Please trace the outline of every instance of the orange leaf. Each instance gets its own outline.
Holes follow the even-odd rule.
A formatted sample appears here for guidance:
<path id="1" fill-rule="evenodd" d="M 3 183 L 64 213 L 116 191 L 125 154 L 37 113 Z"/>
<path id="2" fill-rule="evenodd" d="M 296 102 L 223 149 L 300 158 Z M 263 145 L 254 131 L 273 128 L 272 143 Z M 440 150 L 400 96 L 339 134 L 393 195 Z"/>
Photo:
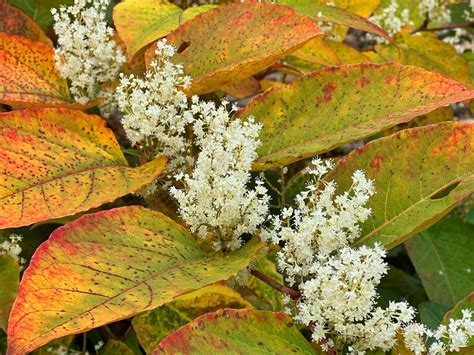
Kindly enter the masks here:
<path id="1" fill-rule="evenodd" d="M 31 18 L 19 9 L 9 4 L 4 0 L 0 0 L 0 32 L 17 35 L 21 35 L 31 40 L 44 43 L 52 48 L 52 41 L 46 35 L 38 24 Z"/>
<path id="2" fill-rule="evenodd" d="M 97 100 L 84 105 L 73 102 L 65 79 L 62 78 L 55 67 L 54 49 L 42 43 L 32 41 L 22 36 L 0 33 L 0 103 L 14 106 L 29 107 L 65 107 L 83 109 L 97 105 Z"/>
<path id="3" fill-rule="evenodd" d="M 209 10 L 187 21 L 167 37 L 169 42 L 177 47 L 179 52 L 174 59 L 177 63 L 183 63 L 185 72 L 193 78 L 193 84 L 190 91 L 196 94 L 202 94 L 212 92 L 233 81 L 245 79 L 270 66 L 279 59 L 289 54 L 320 33 L 315 23 L 308 18 L 297 13 L 289 7 L 267 3 L 246 2 L 228 5 Z M 155 45 L 147 51 L 146 60 L 148 64 L 154 55 Z"/>
<path id="4" fill-rule="evenodd" d="M 17 298 L 11 312 L 8 328 L 9 354 L 24 354 L 54 339 L 70 334 L 78 333 L 158 307 L 184 294 L 235 275 L 249 264 L 261 250 L 263 244 L 255 237 L 243 247 L 225 257 L 206 255 L 186 229 L 161 213 L 138 206 L 128 206 L 87 215 L 58 229 L 37 249 L 21 281 Z"/>
<path id="5" fill-rule="evenodd" d="M 222 90 L 226 93 L 238 99 L 243 99 L 250 96 L 254 95 L 260 88 L 260 82 L 253 77 L 250 77 L 245 79 L 234 81 L 222 87 Z"/>
<path id="6" fill-rule="evenodd" d="M 12 228 L 70 215 L 96 207 L 136 190 L 155 179 L 166 165 L 166 158 L 161 158 L 134 169 L 129 167 L 111 130 L 106 127 L 106 122 L 99 117 L 68 109 L 27 109 L 0 114 L 0 228 Z"/>

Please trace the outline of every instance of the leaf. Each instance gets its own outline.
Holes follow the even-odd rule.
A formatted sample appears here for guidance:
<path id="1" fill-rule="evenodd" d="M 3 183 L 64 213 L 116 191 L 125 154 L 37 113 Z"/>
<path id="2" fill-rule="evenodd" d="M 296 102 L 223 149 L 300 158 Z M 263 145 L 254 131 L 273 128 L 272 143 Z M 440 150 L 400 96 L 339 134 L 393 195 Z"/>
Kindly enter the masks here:
<path id="1" fill-rule="evenodd" d="M 472 292 L 463 299 L 456 304 L 453 309 L 446 313 L 443 319 L 443 324 L 448 325 L 451 318 L 452 319 L 458 319 L 462 318 L 462 309 L 469 309 L 474 312 L 474 292 Z M 474 347 L 474 336 L 471 336 L 468 341 L 469 347 L 461 348 L 460 354 L 472 354 Z"/>
<path id="2" fill-rule="evenodd" d="M 317 64 L 324 66 L 335 66 L 341 64 L 340 60 L 336 53 L 330 48 L 326 41 L 326 40 L 320 37 L 316 37 L 310 41 L 290 55 L 297 58 Z"/>
<path id="3" fill-rule="evenodd" d="M 460 217 L 450 216 L 406 242 L 405 245 L 409 256 L 422 281 L 430 301 L 453 306 L 471 292 L 474 288 L 474 260 L 471 255 L 474 247 L 473 225 L 463 221 Z M 470 159 L 471 167 L 474 160 Z"/>
<path id="4" fill-rule="evenodd" d="M 48 343 L 32 352 L 31 355 L 41 355 L 62 354 L 67 353 L 66 349 L 69 349 L 74 340 L 74 335 L 70 335 L 68 336 L 56 339 Z"/>
<path id="5" fill-rule="evenodd" d="M 129 168 L 112 131 L 106 127 L 106 122 L 99 117 L 68 109 L 28 109 L 24 110 L 0 113 L 0 229 L 18 227 L 75 214 L 114 200 L 122 196 L 135 191 L 156 178 L 166 165 L 166 158 L 162 157 L 137 168 Z"/>
<path id="6" fill-rule="evenodd" d="M 411 128 L 433 124 L 448 121 L 453 120 L 454 116 L 453 110 L 448 106 L 446 107 L 440 107 L 435 110 L 423 115 L 418 116 L 409 122 L 397 125 L 383 132 L 384 136 L 388 136 L 396 132 L 407 128 Z"/>
<path id="7" fill-rule="evenodd" d="M 52 8 L 56 8 L 62 5 L 71 6 L 74 2 L 74 0 L 8 0 L 11 4 L 21 9 L 30 16 L 32 17 L 35 22 L 39 24 L 42 28 L 46 29 L 52 25 L 53 21 L 51 10 Z"/>
<path id="8" fill-rule="evenodd" d="M 206 5 L 195 6 L 186 8 L 182 13 L 180 17 L 180 24 L 181 24 L 193 18 L 198 15 L 206 12 L 219 6 L 211 4 L 204 4 Z"/>
<path id="9" fill-rule="evenodd" d="M 255 238 L 240 249 L 223 257 L 208 257 L 200 248 L 186 229 L 160 213 L 137 206 L 128 206 L 86 215 L 55 230 L 47 241 L 38 248 L 23 276 L 11 315 L 8 332 L 9 354 L 22 354 L 38 347 L 53 339 L 70 334 L 78 333 L 158 307 L 181 295 L 235 275 L 251 261 L 264 245 Z"/>
<path id="10" fill-rule="evenodd" d="M 421 322 L 430 329 L 436 329 L 442 321 L 444 314 L 448 311 L 450 307 L 445 305 L 431 302 L 422 302 L 419 306 L 419 314 Z"/>
<path id="11" fill-rule="evenodd" d="M 190 91 L 196 94 L 202 94 L 212 92 L 229 83 L 247 78 L 260 71 L 270 66 L 280 58 L 284 57 L 320 33 L 314 22 L 307 18 L 298 14 L 288 7 L 265 3 L 246 2 L 227 5 L 212 9 L 187 21 L 167 37 L 168 41 L 178 48 L 178 54 L 173 58 L 178 63 L 183 63 L 184 71 L 194 79 Z M 148 64 L 154 55 L 155 45 L 147 51 L 146 59 Z"/>
<path id="12" fill-rule="evenodd" d="M 343 8 L 334 6 L 329 6 L 323 3 L 319 3 L 313 0 L 278 0 L 277 3 L 288 5 L 295 9 L 298 12 L 313 19 L 315 21 L 323 21 L 342 25 L 363 31 L 375 34 L 384 38 L 390 42 L 392 41 L 391 37 L 381 28 L 365 18 Z"/>
<path id="13" fill-rule="evenodd" d="M 0 103 L 23 107 L 65 107 L 83 109 L 97 105 L 99 101 L 94 101 L 84 105 L 79 104 L 72 101 L 66 80 L 61 77 L 55 66 L 54 49 L 42 43 L 32 41 L 24 37 L 0 32 Z"/>
<path id="14" fill-rule="evenodd" d="M 151 43 L 165 36 L 179 26 L 179 21 L 182 11 L 179 7 L 165 0 L 127 0 L 115 5 L 113 12 L 113 18 L 118 34 L 125 44 L 127 51 L 127 55 L 130 61 L 139 50 Z"/>
<path id="15" fill-rule="evenodd" d="M 454 319 L 458 319 L 462 317 L 462 312 L 460 312 L 464 309 L 469 309 L 474 310 L 474 292 L 471 292 L 464 298 L 457 303 L 452 310 L 448 311 L 444 316 L 443 319 L 443 323 L 447 325 L 448 324 L 450 319 L 452 318 Z"/>
<path id="16" fill-rule="evenodd" d="M 355 170 L 362 169 L 368 178 L 373 179 L 376 192 L 366 206 L 372 209 L 372 216 L 362 226 L 362 237 L 358 239 L 354 245 L 372 245 L 377 242 L 388 249 L 402 243 L 415 234 L 427 228 L 443 217 L 460 201 L 474 191 L 474 167 L 472 163 L 474 156 L 474 125 L 455 122 L 447 122 L 440 124 L 405 130 L 388 137 L 376 140 L 352 152 L 346 157 L 340 160 L 334 169 L 328 174 L 327 179 L 337 182 L 340 191 L 346 191 L 352 184 L 351 176 Z"/>
<path id="17" fill-rule="evenodd" d="M 138 315 L 134 318 L 132 323 L 141 345 L 147 353 L 151 353 L 158 345 L 161 340 L 185 324 L 206 313 L 216 311 L 222 308 L 252 308 L 251 304 L 244 300 L 240 294 L 235 291 L 230 287 L 220 283 L 218 283 L 178 297 L 174 301 L 148 312 Z"/>
<path id="18" fill-rule="evenodd" d="M 375 48 L 376 52 L 386 61 L 393 61 L 408 65 L 415 65 L 426 69 L 430 71 L 441 73 L 468 86 L 472 85 L 469 76 L 469 66 L 468 61 L 458 54 L 453 46 L 438 39 L 433 35 L 410 35 L 407 30 L 395 37 L 397 47 L 390 45 L 377 45 Z"/>
<path id="19" fill-rule="evenodd" d="M 369 58 L 357 50 L 343 43 L 331 40 L 320 38 L 315 38 L 293 53 L 286 60 L 289 64 L 296 67 L 304 72 L 308 72 L 320 69 L 327 66 L 336 66 L 342 64 L 354 64 L 368 62 L 372 62 Z"/>
<path id="20" fill-rule="evenodd" d="M 307 75 L 287 85 L 270 89 L 252 99 L 246 107 L 236 113 L 243 118 L 253 114 L 263 126 L 259 137 L 262 143 L 258 151 L 259 157 L 254 164 L 255 170 L 284 165 L 318 154 L 329 151 L 349 142 L 367 137 L 397 124 L 407 122 L 414 117 L 427 113 L 440 106 L 474 97 L 474 91 L 440 74 L 429 72 L 421 68 L 391 63 L 381 65 L 369 63 L 363 63 L 354 65 L 344 65 L 333 68 L 326 68 Z"/>
<path id="21" fill-rule="evenodd" d="M 346 10 L 354 13 L 362 17 L 366 17 L 370 16 L 379 5 L 381 0 L 333 0 L 335 6 Z M 319 3 L 323 3 L 323 4 L 327 3 L 327 0 L 315 0 Z"/>
<path id="22" fill-rule="evenodd" d="M 0 32 L 16 35 L 21 35 L 33 41 L 41 42 L 51 47 L 52 47 L 52 42 L 46 35 L 38 24 L 21 10 L 7 3 L 6 0 L 0 0 Z"/>
<path id="23" fill-rule="evenodd" d="M 421 282 L 417 277 L 409 274 L 400 269 L 390 265 L 387 275 L 384 276 L 378 288 L 378 292 L 380 296 L 378 300 L 378 304 L 388 307 L 391 301 L 398 299 L 406 300 L 408 303 L 416 305 L 426 300 L 426 295 Z"/>
<path id="24" fill-rule="evenodd" d="M 62 105 L 71 103 L 71 99 L 66 80 L 62 79 L 55 67 L 55 63 L 52 48 L 40 42 L 34 42 L 24 37 L 4 33 L 0 33 L 0 102 L 9 105 L 23 106 L 56 105 Z"/>
<path id="25" fill-rule="evenodd" d="M 326 42 L 331 49 L 335 52 L 339 59 L 342 64 L 355 64 L 367 62 L 371 62 L 370 58 L 356 49 L 352 47 L 341 42 L 330 40 L 326 40 Z"/>
<path id="26" fill-rule="evenodd" d="M 14 258 L 9 255 L 0 255 L 0 329 L 7 330 L 8 319 L 11 308 L 15 299 L 19 282 L 19 275 L 20 271 L 18 263 Z"/>
<path id="27" fill-rule="evenodd" d="M 221 89 L 228 94 L 238 99 L 243 99 L 250 96 L 254 95 L 260 88 L 260 83 L 253 76 L 248 78 L 232 82 L 222 87 Z"/>
<path id="28" fill-rule="evenodd" d="M 162 340 L 153 353 L 154 354 L 200 353 L 255 354 L 263 353 L 282 354 L 296 353 L 301 354 L 317 354 L 310 344 L 292 323 L 291 319 L 284 313 L 244 309 L 240 310 L 230 309 L 224 309 L 213 313 L 209 313 L 200 317 L 184 326 L 174 333 Z"/>
<path id="29" fill-rule="evenodd" d="M 271 286 L 250 274 L 248 282 L 246 286 L 259 300 L 270 306 L 270 310 L 277 311 L 283 311 L 282 293 Z M 276 251 L 269 255 L 261 255 L 254 264 L 253 268 L 269 276 L 281 284 L 284 284 L 283 276 L 278 272 L 274 261 L 276 253 Z"/>
<path id="30" fill-rule="evenodd" d="M 109 339 L 104 347 L 100 349 L 98 353 L 101 355 L 134 355 L 135 353 L 127 344 L 121 341 L 112 339 Z"/>

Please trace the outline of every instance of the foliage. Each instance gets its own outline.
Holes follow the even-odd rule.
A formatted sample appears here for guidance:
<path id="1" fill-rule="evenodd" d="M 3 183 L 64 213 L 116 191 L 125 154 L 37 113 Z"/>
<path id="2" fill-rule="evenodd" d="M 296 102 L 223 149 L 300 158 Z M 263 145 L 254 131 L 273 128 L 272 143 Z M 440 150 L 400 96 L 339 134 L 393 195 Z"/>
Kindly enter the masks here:
<path id="1" fill-rule="evenodd" d="M 359 352 L 433 354 L 474 352 L 473 257 L 474 129 L 472 118 L 473 2 L 457 0 L 281 0 L 277 1 L 87 0 L 0 0 L 0 354 L 90 353 L 94 354 L 259 353 L 346 354 Z"/>

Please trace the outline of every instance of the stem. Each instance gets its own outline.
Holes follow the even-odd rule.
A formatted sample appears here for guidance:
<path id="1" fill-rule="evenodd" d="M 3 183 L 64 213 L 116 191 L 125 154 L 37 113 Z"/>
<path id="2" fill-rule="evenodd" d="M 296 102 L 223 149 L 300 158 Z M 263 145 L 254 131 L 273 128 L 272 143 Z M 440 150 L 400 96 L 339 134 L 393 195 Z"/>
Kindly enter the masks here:
<path id="1" fill-rule="evenodd" d="M 250 273 L 257 278 L 268 284 L 278 290 L 288 295 L 294 300 L 298 299 L 301 295 L 301 293 L 300 292 L 285 286 L 281 284 L 277 281 L 269 276 L 260 272 L 261 271 L 255 270 L 251 270 Z"/>
<path id="2" fill-rule="evenodd" d="M 427 28 L 427 25 L 424 24 L 418 28 L 417 28 L 410 32 L 412 34 L 425 31 L 426 32 L 434 32 L 459 28 L 474 28 L 474 22 L 468 22 L 470 23 L 458 24 L 453 24 L 432 28 Z"/>

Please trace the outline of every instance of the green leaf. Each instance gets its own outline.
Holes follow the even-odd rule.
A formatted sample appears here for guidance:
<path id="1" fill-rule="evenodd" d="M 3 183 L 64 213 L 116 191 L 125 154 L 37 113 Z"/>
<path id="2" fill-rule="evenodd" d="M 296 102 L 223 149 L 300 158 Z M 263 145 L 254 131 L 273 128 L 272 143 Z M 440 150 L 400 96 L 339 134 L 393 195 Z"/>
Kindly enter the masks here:
<path id="1" fill-rule="evenodd" d="M 398 268 L 391 266 L 386 276 L 384 276 L 378 288 L 378 292 L 380 296 L 379 303 L 386 307 L 388 306 L 390 301 L 403 299 L 414 305 L 426 300 L 426 295 L 420 280 L 416 277 L 409 274 Z"/>
<path id="2" fill-rule="evenodd" d="M 263 302 L 269 306 L 269 310 L 278 311 L 283 311 L 282 293 L 271 286 L 250 274 L 248 282 L 245 286 L 259 299 L 257 300 Z M 280 283 L 284 284 L 283 276 L 278 272 L 274 261 L 276 252 L 269 255 L 261 255 L 254 264 L 253 268 L 269 276 Z"/>
<path id="3" fill-rule="evenodd" d="M 179 26 L 180 17 L 183 11 L 177 6 L 165 0 L 126 0 L 115 6 L 113 10 L 113 17 L 117 32 L 120 37 L 125 44 L 127 51 L 127 55 L 130 60 L 145 46 L 165 36 Z"/>
<path id="4" fill-rule="evenodd" d="M 352 184 L 351 176 L 355 170 L 362 169 L 370 179 L 374 180 L 376 194 L 369 201 L 367 206 L 372 209 L 372 216 L 362 226 L 362 237 L 356 241 L 354 245 L 381 243 L 385 248 L 389 249 L 403 242 L 415 234 L 427 228 L 443 217 L 461 200 L 474 191 L 474 138 L 474 125 L 455 122 L 447 122 L 439 124 L 405 130 L 388 137 L 376 140 L 352 152 L 346 157 L 340 160 L 333 171 L 328 174 L 327 179 L 336 181 L 340 191 L 346 191 Z"/>
<path id="5" fill-rule="evenodd" d="M 20 271 L 18 262 L 12 257 L 8 255 L 0 255 L 0 329 L 7 330 L 8 318 L 14 301 L 16 296 L 19 282 L 19 275 Z"/>
<path id="6" fill-rule="evenodd" d="M 69 6 L 73 4 L 75 0 L 7 0 L 10 4 L 14 5 L 22 10 L 31 17 L 43 28 L 47 28 L 51 26 L 53 22 L 51 11 L 52 8 L 57 8 L 61 5 Z"/>
<path id="7" fill-rule="evenodd" d="M 222 308 L 252 308 L 251 304 L 244 300 L 241 295 L 225 284 L 218 283 L 178 297 L 174 301 L 148 312 L 135 316 L 132 323 L 140 343 L 146 353 L 151 353 L 158 345 L 161 340 L 172 333 L 180 327 L 193 320 L 197 317 L 210 312 L 216 311 Z"/>
<path id="8" fill-rule="evenodd" d="M 308 18 L 298 14 L 289 7 L 265 3 L 246 2 L 227 5 L 212 9 L 187 21 L 167 37 L 168 41 L 178 48 L 178 53 L 173 60 L 184 65 L 184 71 L 193 78 L 192 86 L 189 91 L 196 94 L 202 94 L 212 92 L 233 81 L 245 79 L 275 63 L 279 59 L 286 56 L 320 33 L 316 25 Z M 155 45 L 146 52 L 147 64 L 154 57 Z"/>
<path id="9" fill-rule="evenodd" d="M 262 143 L 258 150 L 259 157 L 254 164 L 255 170 L 284 165 L 318 154 L 329 151 L 351 141 L 367 137 L 397 124 L 406 122 L 417 116 L 430 112 L 438 107 L 474 97 L 474 91 L 440 74 L 429 72 L 421 68 L 394 63 L 382 64 L 362 63 L 323 69 L 309 74 L 287 85 L 272 88 L 257 96 L 244 108 L 237 112 L 237 116 L 244 118 L 252 114 L 263 126 L 259 137 Z"/>
<path id="10" fill-rule="evenodd" d="M 54 231 L 48 240 L 37 249 L 21 281 L 17 298 L 11 312 L 8 334 L 10 354 L 29 352 L 55 338 L 78 333 L 158 307 L 181 295 L 235 275 L 249 264 L 264 245 L 254 238 L 242 248 L 225 256 L 207 257 L 186 229 L 160 213 L 137 206 L 128 206 L 86 215 Z"/>
<path id="11" fill-rule="evenodd" d="M 112 339 L 109 339 L 104 347 L 99 350 L 99 355 L 134 355 L 135 353 L 127 344 L 121 341 Z"/>
<path id="12" fill-rule="evenodd" d="M 445 314 L 450 308 L 449 306 L 432 302 L 422 302 L 419 306 L 419 314 L 421 322 L 430 329 L 436 329 L 442 321 Z"/>
<path id="13" fill-rule="evenodd" d="M 422 281 L 430 301 L 453 306 L 471 292 L 474 288 L 474 260 L 471 255 L 474 248 L 474 235 L 472 234 L 473 226 L 456 216 L 449 216 L 442 221 L 411 239 L 405 243 L 408 254 Z"/>
<path id="14" fill-rule="evenodd" d="M 174 333 L 162 340 L 153 353 L 155 355 L 162 354 L 193 353 L 258 354 L 288 354 L 292 353 L 303 354 L 317 354 L 310 344 L 292 323 L 290 318 L 285 313 L 273 313 L 268 311 L 224 309 L 213 313 L 209 313 L 200 317 L 184 326 Z"/>

